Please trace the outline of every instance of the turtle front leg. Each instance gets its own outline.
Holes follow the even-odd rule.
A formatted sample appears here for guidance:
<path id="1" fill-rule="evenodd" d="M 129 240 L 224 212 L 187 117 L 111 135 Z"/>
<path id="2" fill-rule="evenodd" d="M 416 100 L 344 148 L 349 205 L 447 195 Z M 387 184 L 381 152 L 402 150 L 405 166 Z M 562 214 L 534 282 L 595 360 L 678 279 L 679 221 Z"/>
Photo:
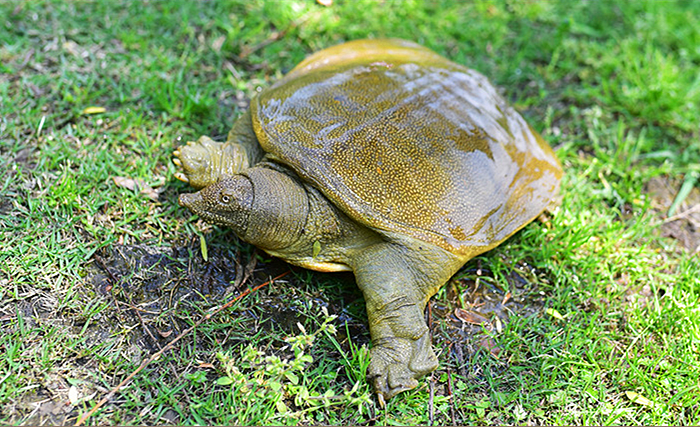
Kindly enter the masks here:
<path id="1" fill-rule="evenodd" d="M 357 282 L 365 297 L 372 341 L 371 358 L 367 380 L 373 382 L 380 404 L 403 391 L 413 389 L 418 385 L 418 379 L 437 368 L 438 362 L 432 349 L 429 329 L 425 322 L 424 311 L 427 301 L 461 265 L 461 261 L 442 249 L 421 243 L 419 251 L 394 243 L 381 243 L 365 249 L 354 261 L 354 270 Z"/>
<path id="2" fill-rule="evenodd" d="M 252 126 L 250 113 L 246 112 L 236 121 L 225 143 L 217 142 L 206 136 L 202 136 L 195 142 L 190 142 L 177 148 L 173 153 L 174 157 L 173 162 L 181 170 L 175 173 L 176 178 L 188 183 L 197 190 L 215 183 L 223 176 L 236 174 L 252 166 L 261 158 L 263 153 L 258 143 Z"/>
<path id="3" fill-rule="evenodd" d="M 233 174 L 248 167 L 244 154 L 237 145 L 217 142 L 206 136 L 202 136 L 195 142 L 191 141 L 177 148 L 173 153 L 174 157 L 173 162 L 181 170 L 175 173 L 175 177 L 182 181 L 187 182 L 196 189 L 200 189 L 215 183 L 225 174 Z"/>

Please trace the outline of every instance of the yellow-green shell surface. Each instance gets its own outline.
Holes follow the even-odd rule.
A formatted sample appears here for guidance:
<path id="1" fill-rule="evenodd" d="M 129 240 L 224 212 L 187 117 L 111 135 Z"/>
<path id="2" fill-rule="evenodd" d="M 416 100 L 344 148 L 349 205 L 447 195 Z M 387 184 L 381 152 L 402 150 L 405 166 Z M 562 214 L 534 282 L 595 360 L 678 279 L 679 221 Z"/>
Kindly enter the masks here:
<path id="1" fill-rule="evenodd" d="M 450 61 L 419 45 L 401 40 L 361 40 L 340 45 L 316 53 L 301 63 L 281 80 L 256 98 L 251 108 L 255 131 L 262 148 L 314 185 L 353 219 L 375 229 L 400 233 L 435 244 L 460 256 L 469 257 L 494 247 L 540 214 L 558 191 L 562 170 L 552 150 L 518 113 L 507 104 L 483 75 Z"/>

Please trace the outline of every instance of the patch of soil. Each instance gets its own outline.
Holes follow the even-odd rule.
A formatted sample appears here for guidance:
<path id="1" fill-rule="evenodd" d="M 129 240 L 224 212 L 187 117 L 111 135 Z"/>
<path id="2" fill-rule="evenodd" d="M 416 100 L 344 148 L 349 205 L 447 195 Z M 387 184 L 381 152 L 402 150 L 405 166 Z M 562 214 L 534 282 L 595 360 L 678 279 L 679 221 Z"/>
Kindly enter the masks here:
<path id="1" fill-rule="evenodd" d="M 527 317 L 540 314 L 545 306 L 545 294 L 538 291 L 536 283 L 540 282 L 540 272 L 523 263 L 507 275 L 507 287 L 499 284 L 489 270 L 479 268 L 469 277 L 450 281 L 447 285 L 446 298 L 441 301 L 435 301 L 431 308 L 433 320 L 441 319 L 445 320 L 438 330 L 432 328 L 435 342 L 448 347 L 454 358 L 462 376 L 468 377 L 467 367 L 471 356 L 478 352 L 488 352 L 495 358 L 499 358 L 501 350 L 493 337 L 502 331 L 513 317 Z"/>
<path id="2" fill-rule="evenodd" d="M 237 292 L 245 273 L 237 258 L 238 254 L 228 249 L 216 247 L 208 247 L 208 261 L 202 258 L 199 242 L 193 242 L 189 245 L 177 247 L 155 247 L 144 245 L 117 245 L 97 251 L 88 269 L 88 278 L 98 294 L 112 297 L 116 305 L 114 323 L 141 323 L 143 328 L 130 328 L 130 342 L 148 352 L 155 352 L 172 339 L 172 332 L 179 333 L 189 325 L 180 322 L 177 308 L 190 303 L 205 301 L 213 304 L 224 303 L 224 294 Z M 172 311 L 173 316 L 166 315 Z"/>
<path id="3" fill-rule="evenodd" d="M 12 198 L 15 194 L 0 194 L 0 215 L 6 215 L 10 213 L 10 212 L 14 210 L 14 207 L 12 203 Z"/>
<path id="4" fill-rule="evenodd" d="M 76 418 L 78 410 L 66 400 L 57 398 L 56 394 L 42 387 L 19 402 L 13 402 L 12 408 L 6 408 L 8 414 L 19 413 L 29 414 L 23 421 L 22 425 L 63 425 L 72 424 Z M 68 390 L 69 386 L 64 380 L 62 385 L 54 384 L 58 388 Z"/>
<path id="5" fill-rule="evenodd" d="M 166 294 L 174 300 L 179 300 L 193 295 L 199 299 L 214 296 L 220 296 L 236 279 L 240 266 L 235 258 L 221 250 L 212 249 L 207 262 L 201 259 L 199 247 L 192 246 L 178 247 L 154 247 L 143 245 L 117 245 L 108 250 L 102 250 L 93 257 L 91 280 L 98 292 L 104 295 L 116 287 L 123 289 L 131 295 L 132 302 L 153 309 L 167 307 L 161 299 Z"/>
<path id="6" fill-rule="evenodd" d="M 9 183 L 8 187 L 3 191 L 0 192 L 0 215 L 5 215 L 11 213 L 14 209 L 11 201 L 17 197 L 18 192 L 32 185 L 23 171 L 33 170 L 35 166 L 34 148 L 30 146 L 20 149 L 16 154 L 4 149 L 0 143 L 0 158 L 8 159 L 6 165 L 4 161 L 0 161 L 0 179 Z"/>
<path id="7" fill-rule="evenodd" d="M 673 216 L 667 217 L 668 210 L 679 192 L 682 181 L 676 178 L 667 176 L 659 176 L 651 179 L 645 186 L 645 192 L 652 198 L 652 207 L 663 221 L 660 227 L 660 232 L 663 237 L 667 237 L 677 240 L 680 246 L 693 253 L 698 253 L 700 249 L 700 191 L 696 186 L 679 206 Z"/>
<path id="8" fill-rule="evenodd" d="M 173 338 L 172 331 L 179 333 L 189 325 L 180 324 L 179 314 L 184 304 L 202 302 L 214 305 L 223 304 L 245 288 L 260 284 L 289 270 L 291 266 L 276 258 L 269 258 L 257 269 L 254 261 L 245 266 L 239 261 L 240 254 L 227 248 L 208 247 L 208 261 L 202 259 L 199 243 L 193 241 L 190 245 L 179 247 L 153 247 L 142 245 L 117 245 L 99 252 L 94 257 L 88 273 L 97 293 L 112 296 L 119 309 L 115 316 L 128 318 L 113 319 L 117 322 L 142 323 L 143 328 L 130 328 L 130 343 L 148 352 L 155 352 Z M 357 319 L 344 308 L 358 298 L 358 293 L 342 297 L 342 301 L 327 301 L 312 289 L 303 290 L 289 284 L 290 275 L 279 283 L 275 282 L 256 296 L 261 302 L 241 311 L 238 316 L 251 320 L 251 325 L 270 331 L 274 329 L 290 334 L 298 333 L 297 323 L 306 323 L 305 309 L 292 301 L 326 307 L 327 311 L 338 316 L 338 341 L 349 351 L 348 338 L 358 345 L 368 342 L 368 329 L 362 319 Z M 346 283 L 352 280 L 352 276 L 340 274 L 333 277 Z M 275 286 L 284 286 L 285 290 L 276 290 Z"/>

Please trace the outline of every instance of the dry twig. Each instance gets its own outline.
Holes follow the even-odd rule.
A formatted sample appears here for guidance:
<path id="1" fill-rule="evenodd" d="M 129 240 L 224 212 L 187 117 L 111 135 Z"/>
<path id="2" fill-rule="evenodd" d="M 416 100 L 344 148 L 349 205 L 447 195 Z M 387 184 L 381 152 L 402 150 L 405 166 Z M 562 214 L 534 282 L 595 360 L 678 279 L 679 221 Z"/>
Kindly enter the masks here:
<path id="1" fill-rule="evenodd" d="M 429 400 L 428 404 L 429 408 L 429 426 L 433 426 L 434 424 L 434 384 L 435 380 L 433 375 L 432 372 L 429 381 Z"/>

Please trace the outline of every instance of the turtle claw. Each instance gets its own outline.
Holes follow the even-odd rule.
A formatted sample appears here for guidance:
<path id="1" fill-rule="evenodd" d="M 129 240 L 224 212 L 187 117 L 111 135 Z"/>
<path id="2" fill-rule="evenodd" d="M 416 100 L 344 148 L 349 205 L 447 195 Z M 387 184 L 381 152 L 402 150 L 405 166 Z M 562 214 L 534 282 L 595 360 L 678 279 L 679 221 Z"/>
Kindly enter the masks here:
<path id="1" fill-rule="evenodd" d="M 184 173 L 180 172 L 176 172 L 174 175 L 177 179 L 184 182 L 189 183 L 189 179 L 188 178 Z M 179 164 L 178 166 L 180 166 Z M 177 163 L 176 164 L 177 166 Z"/>
<path id="2" fill-rule="evenodd" d="M 385 401 L 390 399 L 394 396 L 404 391 L 410 390 L 418 386 L 418 382 L 415 376 L 423 376 L 413 372 L 406 366 L 399 364 L 392 364 L 383 368 L 386 370 L 382 373 L 378 372 L 374 373 L 374 385 L 380 406 L 384 407 Z"/>
<path id="3" fill-rule="evenodd" d="M 385 408 L 386 404 L 383 395 L 380 393 L 378 393 L 377 396 L 377 398 L 380 408 Z"/>

